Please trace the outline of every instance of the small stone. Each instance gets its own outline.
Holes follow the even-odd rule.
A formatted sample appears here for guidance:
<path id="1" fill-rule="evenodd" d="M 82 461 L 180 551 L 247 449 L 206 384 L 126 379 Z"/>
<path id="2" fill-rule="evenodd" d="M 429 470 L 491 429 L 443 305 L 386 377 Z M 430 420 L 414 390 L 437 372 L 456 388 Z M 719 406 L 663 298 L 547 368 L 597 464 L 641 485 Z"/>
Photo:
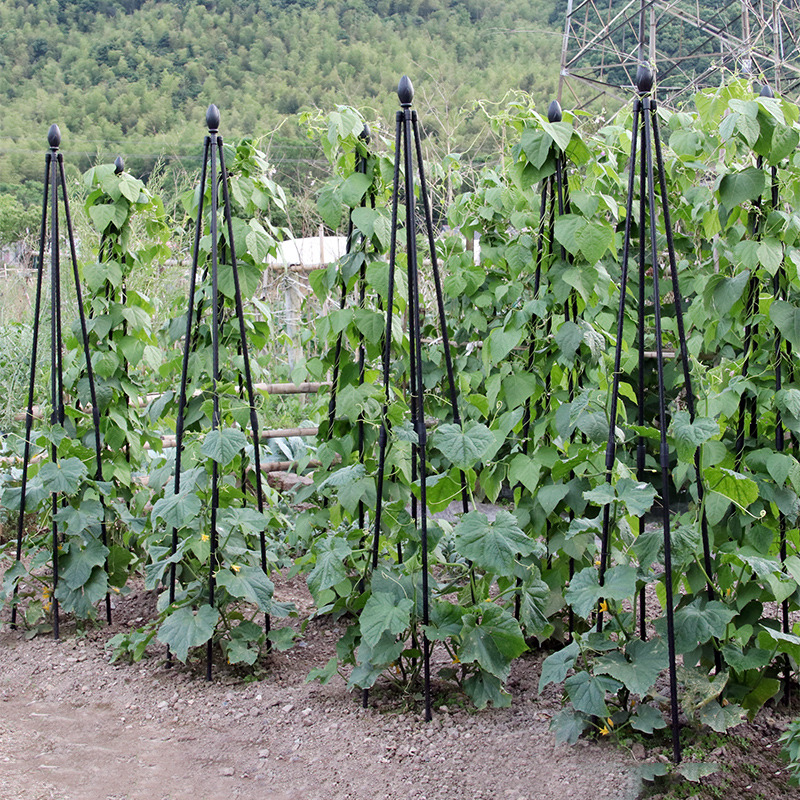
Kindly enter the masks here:
<path id="1" fill-rule="evenodd" d="M 635 743 L 632 747 L 631 750 L 633 757 L 638 760 L 642 760 L 646 757 L 646 752 L 643 744 L 639 743 Z"/>
<path id="2" fill-rule="evenodd" d="M 285 713 L 289 713 L 294 709 L 294 705 L 293 703 L 289 703 L 284 706 L 283 706 L 281 710 Z"/>
<path id="3" fill-rule="evenodd" d="M 252 717 L 258 717 L 261 712 L 259 711 L 261 710 L 256 707 L 251 707 L 249 714 Z"/>
<path id="4" fill-rule="evenodd" d="M 260 749 L 258 753 L 259 758 L 264 759 L 269 757 L 270 751 L 267 749 Z"/>
<path id="5" fill-rule="evenodd" d="M 301 713 L 302 717 L 307 717 L 312 713 L 312 709 L 310 708 L 305 708 Z"/>
<path id="6" fill-rule="evenodd" d="M 232 777 L 235 772 L 234 768 L 231 766 L 227 766 L 220 768 L 219 773 L 220 777 Z"/>

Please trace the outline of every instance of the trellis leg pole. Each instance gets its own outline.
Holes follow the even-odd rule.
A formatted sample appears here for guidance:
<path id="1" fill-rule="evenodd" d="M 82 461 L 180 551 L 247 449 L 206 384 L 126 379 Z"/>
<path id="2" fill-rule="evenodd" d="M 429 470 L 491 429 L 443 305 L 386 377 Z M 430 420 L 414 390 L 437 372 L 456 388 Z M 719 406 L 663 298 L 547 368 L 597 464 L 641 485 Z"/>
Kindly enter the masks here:
<path id="1" fill-rule="evenodd" d="M 81 290 L 77 256 L 68 199 L 62 153 L 58 153 L 57 158 L 62 191 L 62 196 L 74 280 L 82 339 L 82 345 L 86 366 L 92 409 L 96 465 L 95 480 L 103 481 L 102 464 L 102 451 L 100 433 L 100 414 L 89 345 L 89 337 Z M 107 548 L 106 504 L 104 496 L 101 491 L 100 500 L 103 516 L 100 523 L 102 545 Z M 111 624 L 111 614 L 110 595 L 108 590 L 105 595 L 106 624 Z M 108 555 L 105 557 L 105 569 L 108 574 Z"/>
<path id="2" fill-rule="evenodd" d="M 249 417 L 254 453 L 253 463 L 255 472 L 257 507 L 260 514 L 264 512 L 264 497 L 260 455 L 260 443 L 259 428 L 250 360 L 246 337 L 243 303 L 234 243 L 234 236 L 232 224 L 232 212 L 228 186 L 228 174 L 225 166 L 222 136 L 216 139 L 219 154 L 224 216 L 227 226 L 227 231 L 234 284 L 235 308 L 238 324 L 241 351 L 249 410 Z M 266 576 L 268 571 L 266 549 L 266 532 L 261 529 L 259 538 L 260 544 L 260 558 L 262 570 Z M 270 614 L 265 611 L 264 627 L 267 638 L 266 643 L 267 653 L 272 649 L 269 637 L 271 627 Z"/>
<path id="3" fill-rule="evenodd" d="M 50 164 L 53 153 L 47 152 L 45 162 L 44 191 L 40 230 L 37 279 L 35 300 L 31 358 L 29 378 L 28 401 L 25 418 L 25 432 L 19 515 L 18 520 L 16 550 L 16 563 L 22 560 L 22 545 L 26 507 L 28 470 L 30 462 L 36 368 L 38 352 L 38 343 L 44 263 L 44 254 L 48 205 Z M 18 587 L 18 581 L 15 581 L 11 617 L 11 627 L 16 630 Z"/>
<path id="4" fill-rule="evenodd" d="M 658 392 L 660 431 L 660 462 L 662 481 L 662 499 L 667 631 L 669 663 L 670 700 L 672 723 L 673 761 L 678 764 L 681 759 L 675 637 L 674 622 L 674 612 L 669 493 L 669 453 L 667 437 L 663 346 L 659 282 L 653 160 L 650 121 L 657 113 L 648 94 L 652 90 L 653 76 L 648 69 L 640 68 L 637 83 L 641 94 L 645 95 L 643 102 L 643 115 L 645 142 L 645 153 L 647 161 L 647 182 L 651 260 L 653 267 L 653 291 L 658 380 Z M 643 278 L 643 263 L 639 270 Z"/>
<path id="5" fill-rule="evenodd" d="M 176 423 L 176 453 L 174 483 L 174 494 L 179 494 L 181 486 L 181 473 L 186 406 L 189 357 L 191 351 L 193 321 L 195 313 L 195 298 L 199 257 L 199 245 L 201 236 L 206 180 L 211 140 L 210 136 L 206 136 L 204 142 L 204 151 L 200 182 L 197 218 L 192 254 L 192 263 L 186 319 L 186 327 Z M 171 558 L 169 584 L 169 605 L 175 602 L 176 590 L 177 565 L 175 558 L 178 546 L 178 528 L 173 526 L 171 536 Z M 171 664 L 172 660 L 170 648 L 167 646 L 167 663 Z M 199 321 L 200 303 L 198 299 L 197 312 Z"/>

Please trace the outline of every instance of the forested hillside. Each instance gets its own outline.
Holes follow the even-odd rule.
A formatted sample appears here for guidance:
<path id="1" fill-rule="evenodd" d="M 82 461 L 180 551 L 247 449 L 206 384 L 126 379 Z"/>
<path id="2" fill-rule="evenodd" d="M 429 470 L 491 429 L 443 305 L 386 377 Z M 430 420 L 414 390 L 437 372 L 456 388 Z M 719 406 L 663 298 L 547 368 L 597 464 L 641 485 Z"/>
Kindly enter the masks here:
<path id="1" fill-rule="evenodd" d="M 206 105 L 214 101 L 222 111 L 223 135 L 265 137 L 264 143 L 283 183 L 301 182 L 319 153 L 298 122 L 298 111 L 316 108 L 328 110 L 342 103 L 370 109 L 392 129 L 399 75 L 409 73 L 417 89 L 416 105 L 429 136 L 447 137 L 450 149 L 480 151 L 481 115 L 461 111 L 479 97 L 500 100 L 509 88 L 525 88 L 546 105 L 556 91 L 561 27 L 549 22 L 554 4 L 524 0 L 215 0 L 0 0 L 0 191 L 24 199 L 36 195 L 25 183 L 40 181 L 49 125 L 58 122 L 68 163 L 84 170 L 97 159 L 110 160 L 120 153 L 133 173 L 145 176 L 160 157 L 190 169 L 200 161 Z"/>

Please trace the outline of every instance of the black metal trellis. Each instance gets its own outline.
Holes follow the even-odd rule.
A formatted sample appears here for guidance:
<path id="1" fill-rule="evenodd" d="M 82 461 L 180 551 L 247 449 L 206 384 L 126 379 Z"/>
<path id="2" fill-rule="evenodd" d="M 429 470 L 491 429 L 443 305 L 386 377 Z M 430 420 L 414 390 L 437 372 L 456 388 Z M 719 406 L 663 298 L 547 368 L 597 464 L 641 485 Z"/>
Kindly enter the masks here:
<path id="1" fill-rule="evenodd" d="M 66 184 L 63 155 L 59 150 L 62 136 L 57 125 L 53 124 L 48 131 L 49 150 L 46 154 L 43 200 L 39 244 L 39 253 L 28 398 L 25 419 L 25 438 L 16 549 L 16 561 L 21 561 L 24 523 L 26 509 L 28 474 L 31 456 L 34 398 L 40 320 L 42 311 L 42 293 L 45 253 L 48 230 L 48 210 L 50 218 L 49 236 L 50 252 L 50 380 L 51 424 L 64 426 L 66 418 L 66 401 L 64 383 L 60 236 L 58 191 L 60 187 L 81 331 L 82 346 L 90 395 L 96 462 L 95 480 L 102 481 L 102 463 L 99 410 L 89 346 L 89 340 L 81 290 L 76 250 Z M 52 509 L 53 613 L 53 634 L 55 639 L 59 639 L 59 606 L 57 592 L 59 578 L 58 563 L 58 552 L 61 535 L 57 515 L 60 502 L 57 492 L 51 492 Z M 102 545 L 107 546 L 107 532 L 105 518 L 105 504 L 101 495 L 102 516 L 100 527 Z M 17 588 L 15 585 L 11 621 L 12 627 L 16 627 L 17 608 L 16 604 Z M 110 625 L 111 615 L 110 595 L 106 592 L 105 601 L 106 620 Z M 51 463 L 58 463 L 59 458 L 56 445 L 52 444 L 50 450 Z"/>
<path id="2" fill-rule="evenodd" d="M 556 142 L 555 171 L 541 182 L 539 221 L 537 229 L 533 297 L 537 298 L 541 290 L 544 267 L 548 257 L 556 252 L 555 225 L 557 219 L 569 213 L 571 208 L 569 193 L 567 161 L 560 147 Z M 527 401 L 523 414 L 522 435 L 523 453 L 527 455 L 530 447 L 530 431 L 534 409 L 532 396 Z M 565 300 L 563 307 L 563 317 L 565 321 L 577 322 L 578 316 L 577 292 L 573 289 Z M 549 415 L 551 399 L 551 374 L 549 370 L 545 377 L 545 386 L 539 410 L 543 417 Z M 581 382 L 581 371 L 572 368 L 568 373 L 568 401 L 572 402 Z M 527 373 L 533 373 L 538 339 L 533 331 L 528 343 L 527 362 Z M 548 122 L 553 123 L 561 122 L 563 118 L 562 108 L 556 99 L 548 107 Z M 549 314 L 545 322 L 545 341 L 549 340 L 553 325 L 553 317 Z M 559 244 L 558 253 L 562 261 L 571 261 L 571 255 Z M 574 613 L 570 607 L 568 626 L 570 638 L 574 628 Z M 515 603 L 515 617 L 519 620 L 520 608 L 520 598 L 518 594 Z M 569 559 L 569 575 L 571 580 L 574 573 L 574 558 Z M 549 522 L 548 518 L 546 536 L 549 557 Z M 574 519 L 574 511 L 570 510 L 570 517 Z M 574 472 L 570 472 L 570 480 L 574 477 Z"/>
<path id="3" fill-rule="evenodd" d="M 657 249 L 655 172 L 658 172 L 658 183 L 675 304 L 676 319 L 687 406 L 691 420 L 695 419 L 695 407 L 691 381 L 680 291 L 669 213 L 666 182 L 655 99 L 651 97 L 654 81 L 653 73 L 646 65 L 638 68 L 636 82 L 638 97 L 634 100 L 631 149 L 620 287 L 620 297 L 610 410 L 610 426 L 605 459 L 606 483 L 610 485 L 616 456 L 615 428 L 617 413 L 623 336 L 637 164 L 637 146 L 641 152 L 639 179 L 639 287 L 638 332 L 639 368 L 638 397 L 639 425 L 644 425 L 644 372 L 645 360 L 644 341 L 646 258 L 649 244 L 653 284 L 653 299 L 660 438 L 659 455 L 666 597 L 666 610 L 673 759 L 677 763 L 681 758 L 679 735 L 677 673 L 675 643 L 669 490 L 670 472 L 666 425 L 667 419 L 664 374 L 664 360 Z M 610 540 L 610 503 L 603 506 L 602 543 L 599 582 L 603 586 L 609 560 Z M 710 599 L 715 596 L 710 581 L 712 566 L 707 521 L 703 512 L 701 524 L 704 563 L 708 577 L 707 590 Z M 639 480 L 645 480 L 645 440 L 640 435 L 637 444 L 637 473 Z M 695 455 L 696 489 L 701 507 L 704 489 L 698 451 Z M 641 636 L 645 638 L 643 598 L 640 598 L 640 615 Z M 602 630 L 603 614 L 600 609 L 597 622 L 598 630 Z"/>
<path id="4" fill-rule="evenodd" d="M 336 414 L 338 387 L 344 338 L 343 329 L 338 335 L 335 347 L 333 372 L 331 382 L 331 395 L 328 408 L 328 421 L 327 440 L 332 439 Z M 348 224 L 348 230 L 345 257 L 349 256 L 356 248 L 364 244 L 362 236 L 358 236 L 351 219 Z M 364 464 L 365 446 L 365 426 L 363 414 L 360 414 L 357 423 L 357 440 L 359 463 Z M 364 385 L 366 351 L 363 334 L 359 338 L 357 354 L 359 385 Z M 360 266 L 358 281 L 358 307 L 364 309 L 366 293 L 366 258 Z M 356 172 L 366 175 L 367 169 L 367 156 L 358 154 L 356 161 Z M 365 520 L 365 506 L 362 498 L 358 504 L 358 526 L 363 532 Z M 342 278 L 340 300 L 340 309 L 344 309 L 347 301 L 347 282 Z M 370 141 L 370 132 L 366 123 L 359 137 L 366 146 Z M 366 193 L 362 200 L 362 206 L 366 205 L 368 199 Z M 374 208 L 374 196 L 370 195 L 369 202 Z"/>
<path id="5" fill-rule="evenodd" d="M 410 397 L 411 423 L 416 435 L 416 441 L 412 448 L 412 478 L 419 481 L 420 491 L 419 504 L 412 494 L 412 516 L 419 529 L 422 573 L 422 594 L 423 626 L 429 625 L 429 597 L 426 470 L 426 445 L 427 435 L 424 414 L 424 387 L 422 377 L 422 348 L 418 257 L 416 237 L 417 228 L 414 183 L 414 155 L 416 155 L 420 198 L 422 202 L 443 343 L 448 384 L 454 423 L 461 425 L 454 371 L 445 316 L 441 279 L 435 245 L 432 215 L 424 172 L 418 119 L 416 111 L 412 109 L 414 90 L 409 77 L 402 76 L 397 92 L 401 108 L 396 115 L 395 153 L 388 289 L 386 308 L 386 324 L 383 357 L 383 376 L 385 395 L 379 439 L 379 458 L 377 480 L 377 496 L 372 547 L 372 570 L 377 569 L 378 562 L 388 431 L 387 415 L 391 392 L 392 323 L 394 302 L 399 197 L 402 158 L 404 188 L 408 291 L 408 331 L 410 346 Z M 425 721 L 431 721 L 430 660 L 430 642 L 423 631 L 423 666 Z M 469 510 L 465 476 L 461 475 L 462 510 Z"/>
<path id="6" fill-rule="evenodd" d="M 174 485 L 175 495 L 181 491 L 181 465 L 187 396 L 189 356 L 198 339 L 203 309 L 202 299 L 195 306 L 200 244 L 204 223 L 205 187 L 210 186 L 211 197 L 210 216 L 210 249 L 212 363 L 211 388 L 213 409 L 212 414 L 212 431 L 219 429 L 221 418 L 218 385 L 220 378 L 220 363 L 219 359 L 222 300 L 218 288 L 218 268 L 221 255 L 219 243 L 220 186 L 222 190 L 222 211 L 227 249 L 226 255 L 232 269 L 234 288 L 234 311 L 238 325 L 240 353 L 242 360 L 253 448 L 253 470 L 255 478 L 257 508 L 260 513 L 264 511 L 264 496 L 262 484 L 258 422 L 255 405 L 255 397 L 247 345 L 242 299 L 235 252 L 230 198 L 228 188 L 228 174 L 225 166 L 222 137 L 219 133 L 220 115 L 218 108 L 213 104 L 207 109 L 206 119 L 208 134 L 205 138 L 195 233 L 194 237 L 178 410 L 176 425 L 176 455 Z M 208 583 L 209 605 L 214 606 L 215 576 L 218 543 L 217 528 L 217 513 L 219 509 L 219 470 L 217 462 L 212 462 L 212 492 L 210 514 L 210 567 Z M 177 576 L 175 560 L 170 565 L 169 588 L 169 602 L 174 603 Z M 206 680 L 212 679 L 213 640 L 207 642 L 206 665 Z M 262 570 L 267 574 L 266 541 L 263 529 L 260 533 L 260 557 Z M 178 546 L 178 529 L 173 527 L 171 541 L 171 554 L 175 556 Z M 271 618 L 265 613 L 265 633 L 269 635 Z"/>
<path id="7" fill-rule="evenodd" d="M 756 349 L 758 332 L 758 323 L 757 319 L 761 282 L 754 269 L 749 279 L 745 307 L 745 323 L 743 345 L 744 357 L 741 374 L 744 379 L 748 376 L 751 362 L 757 355 Z M 758 440 L 758 401 L 756 392 L 750 395 L 745 390 L 741 395 L 737 411 L 736 434 L 734 450 L 736 470 L 740 469 L 745 454 L 746 432 L 751 440 Z M 765 213 L 768 209 L 777 209 L 779 205 L 779 185 L 776 164 L 769 167 L 769 196 L 766 204 L 762 195 L 754 203 L 751 232 L 753 239 L 758 240 L 762 238 Z M 794 379 L 791 344 L 785 340 L 776 326 L 773 351 L 774 381 L 776 394 L 783 387 L 783 361 L 787 363 L 790 382 Z M 788 297 L 786 269 L 781 264 L 772 281 L 773 299 L 786 301 Z M 785 564 L 787 557 L 787 522 L 785 514 L 778 508 L 780 564 Z M 785 452 L 786 436 L 780 410 L 776 406 L 775 450 L 780 453 Z M 784 654 L 783 660 L 784 678 L 784 702 L 789 705 L 791 697 L 791 666 L 788 654 Z M 783 633 L 791 633 L 788 597 L 780 603 L 781 626 Z M 760 91 L 760 97 L 773 98 L 775 93 L 765 84 Z M 762 170 L 764 166 L 763 156 L 757 156 L 756 168 Z M 749 427 L 746 421 L 749 413 Z"/>

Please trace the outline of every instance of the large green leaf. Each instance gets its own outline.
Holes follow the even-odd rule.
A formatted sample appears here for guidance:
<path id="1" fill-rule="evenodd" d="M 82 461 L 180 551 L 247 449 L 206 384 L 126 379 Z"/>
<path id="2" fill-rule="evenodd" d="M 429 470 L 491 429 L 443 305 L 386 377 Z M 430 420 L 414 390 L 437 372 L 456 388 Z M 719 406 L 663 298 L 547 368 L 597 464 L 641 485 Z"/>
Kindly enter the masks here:
<path id="1" fill-rule="evenodd" d="M 547 657 L 542 664 L 541 672 L 538 690 L 540 692 L 551 683 L 560 683 L 564 681 L 570 669 L 574 667 L 576 659 L 580 655 L 580 651 L 577 640 L 573 640 L 570 644 Z"/>
<path id="2" fill-rule="evenodd" d="M 48 462 L 41 467 L 37 476 L 46 492 L 56 493 L 75 494 L 88 474 L 87 466 L 79 459 L 72 457 L 53 462 Z"/>
<path id="3" fill-rule="evenodd" d="M 594 567 L 587 567 L 574 575 L 564 596 L 567 602 L 580 617 L 587 618 L 601 599 L 620 602 L 633 596 L 636 590 L 636 570 L 633 566 L 625 565 L 618 565 L 606 571 L 603 586 L 599 585 L 599 571 Z"/>
<path id="4" fill-rule="evenodd" d="M 500 509 L 494 521 L 490 522 L 485 513 L 472 511 L 464 515 L 455 530 L 455 541 L 458 552 L 471 561 L 479 568 L 496 575 L 511 575 L 517 555 L 528 555 L 536 551 L 536 544 L 520 529 L 514 516 L 509 512 Z"/>
<path id="5" fill-rule="evenodd" d="M 597 660 L 594 667 L 595 673 L 607 674 L 624 684 L 632 693 L 643 696 L 649 693 L 662 671 L 667 666 L 666 649 L 659 638 L 648 641 L 634 640 L 629 643 L 624 654 L 618 651 L 614 651 Z"/>
<path id="6" fill-rule="evenodd" d="M 674 414 L 672 422 L 672 432 L 676 445 L 678 458 L 685 463 L 691 463 L 693 459 L 697 446 L 719 435 L 719 423 L 711 418 L 697 417 L 692 421 L 688 411 L 679 411 Z"/>
<path id="7" fill-rule="evenodd" d="M 724 638 L 727 626 L 736 615 L 736 611 L 727 607 L 719 601 L 709 601 L 704 597 L 698 597 L 690 604 L 678 610 L 675 614 L 674 621 L 676 650 L 680 653 L 688 653 L 713 638 Z M 654 622 L 656 629 L 662 637 L 666 637 L 666 619 L 662 617 Z"/>
<path id="8" fill-rule="evenodd" d="M 466 470 L 472 468 L 483 459 L 495 443 L 495 436 L 484 424 L 476 423 L 462 427 L 456 424 L 443 424 L 438 427 L 432 439 L 432 443 L 457 468 Z"/>
<path id="9" fill-rule="evenodd" d="M 550 731 L 554 734 L 557 744 L 564 743 L 574 745 L 579 739 L 581 735 L 588 726 L 589 722 L 585 716 L 568 708 L 564 708 L 553 717 L 550 724 Z"/>
<path id="10" fill-rule="evenodd" d="M 476 613 L 469 613 L 464 616 L 464 626 L 462 636 L 462 645 L 458 654 L 462 663 L 476 662 L 485 670 L 504 682 L 508 677 L 512 661 L 524 652 L 527 647 L 518 623 L 508 611 L 495 604 L 486 602 L 479 605 Z"/>
<path id="11" fill-rule="evenodd" d="M 754 200 L 762 195 L 765 187 L 765 172 L 752 166 L 740 171 L 727 174 L 721 179 L 719 187 L 720 200 L 725 207 L 730 210 L 749 200 Z"/>
<path id="12" fill-rule="evenodd" d="M 726 468 L 710 467 L 705 470 L 705 476 L 709 490 L 716 492 L 731 500 L 741 508 L 746 509 L 759 498 L 758 485 L 745 475 Z"/>
<path id="13" fill-rule="evenodd" d="M 770 306 L 769 314 L 771 319 L 783 337 L 796 349 L 800 349 L 800 308 L 786 301 L 780 300 L 774 300 Z"/>
<path id="14" fill-rule="evenodd" d="M 464 690 L 473 702 L 477 709 L 484 709 L 490 702 L 494 708 L 505 708 L 510 707 L 512 699 L 510 693 L 504 689 L 502 680 L 484 670 L 480 670 L 469 676 L 464 682 Z"/>
<path id="15" fill-rule="evenodd" d="M 168 526 L 178 528 L 188 525 L 200 514 L 202 507 L 201 500 L 194 492 L 187 488 L 178 493 L 165 496 L 154 503 L 152 514 L 154 519 L 161 518 Z"/>
<path id="16" fill-rule="evenodd" d="M 271 610 L 274 585 L 261 568 L 247 565 L 237 570 L 231 569 L 220 569 L 216 575 L 217 584 L 227 590 L 233 597 L 243 599 L 257 606 L 260 611 L 267 613 Z"/>
<path id="17" fill-rule="evenodd" d="M 98 566 L 104 566 L 109 550 L 100 540 L 90 539 L 85 546 L 80 546 L 78 541 L 73 540 L 70 544 L 69 553 L 59 558 L 59 578 L 65 582 L 72 589 L 78 589 L 89 580 L 93 569 Z"/>
<path id="18" fill-rule="evenodd" d="M 201 449 L 202 454 L 212 459 L 223 466 L 228 464 L 238 455 L 242 452 L 247 445 L 247 439 L 242 430 L 235 428 L 223 428 L 209 431 L 205 436 Z"/>
<path id="19" fill-rule="evenodd" d="M 565 680 L 564 686 L 573 706 L 576 710 L 585 714 L 605 718 L 610 714 L 604 699 L 609 688 L 609 679 L 592 675 L 585 671 L 581 671 Z"/>
<path id="20" fill-rule="evenodd" d="M 383 635 L 387 633 L 395 636 L 404 632 L 409 626 L 414 603 L 412 599 L 402 599 L 398 600 L 390 594 L 381 592 L 373 592 L 360 614 L 360 627 L 364 641 L 373 646 L 377 645 Z"/>
<path id="21" fill-rule="evenodd" d="M 667 724 L 663 717 L 662 713 L 655 708 L 647 704 L 639 704 L 636 709 L 636 713 L 631 718 L 631 725 L 634 729 L 646 734 L 650 735 L 656 730 L 665 728 Z"/>
<path id="22" fill-rule="evenodd" d="M 191 607 L 185 606 L 177 609 L 168 616 L 158 629 L 158 640 L 169 646 L 171 651 L 180 661 L 185 662 L 188 656 L 189 649 L 204 644 L 212 637 L 219 618 L 218 610 L 207 604 L 202 606 L 195 612 Z"/>

